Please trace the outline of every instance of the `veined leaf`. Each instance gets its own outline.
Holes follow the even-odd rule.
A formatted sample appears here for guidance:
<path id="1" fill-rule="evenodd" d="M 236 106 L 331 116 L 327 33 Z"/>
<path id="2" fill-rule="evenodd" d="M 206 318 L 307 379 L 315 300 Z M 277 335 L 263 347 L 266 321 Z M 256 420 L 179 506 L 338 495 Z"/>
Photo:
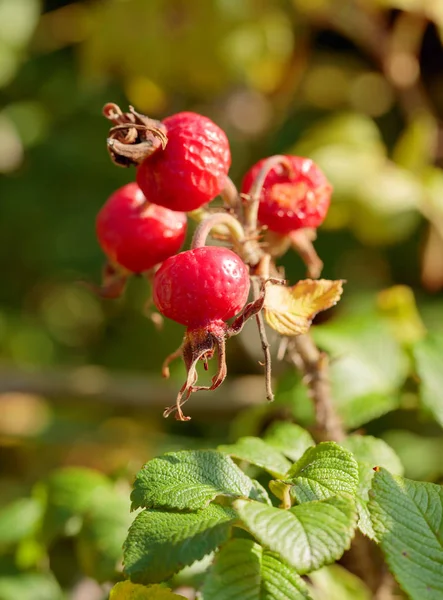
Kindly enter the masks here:
<path id="1" fill-rule="evenodd" d="M 355 496 L 358 485 L 358 465 L 351 453 L 333 442 L 323 442 L 314 447 L 308 449 L 304 454 L 291 468 L 284 480 L 291 485 L 291 495 L 300 503 L 316 500 L 323 500 L 342 493 Z"/>
<path id="2" fill-rule="evenodd" d="M 322 279 L 318 280 L 301 280 L 292 287 L 277 285 L 269 285 L 266 290 L 264 313 L 267 323 L 280 334 L 286 336 L 294 336 L 306 333 L 309 329 L 312 321 L 316 314 L 333 306 L 338 302 L 343 291 L 343 280 L 331 281 Z"/>
<path id="3" fill-rule="evenodd" d="M 358 525 L 363 534 L 375 540 L 375 534 L 373 529 L 368 507 L 368 494 L 374 474 L 373 468 L 377 466 L 384 467 L 394 474 L 403 475 L 403 467 L 400 460 L 394 451 L 387 443 L 380 439 L 370 436 L 351 435 L 341 442 L 341 445 L 351 451 L 358 462 L 359 476 L 359 482 L 357 494 L 357 506 L 359 517 Z"/>
<path id="4" fill-rule="evenodd" d="M 299 574 L 308 573 L 340 558 L 345 550 L 349 548 L 353 536 L 357 518 L 355 503 L 351 497 L 337 496 L 321 501 L 308 502 L 287 510 L 267 506 L 254 501 L 238 500 L 234 502 L 234 507 L 241 520 L 250 532 L 260 543 L 276 553 L 286 562 L 295 568 Z"/>
<path id="5" fill-rule="evenodd" d="M 260 467 L 267 471 L 274 476 L 280 477 L 288 471 L 292 464 L 276 449 L 259 438 L 247 436 L 239 439 L 235 444 L 219 446 L 219 450 L 236 458 L 250 463 Z"/>
<path id="6" fill-rule="evenodd" d="M 125 571 L 130 577 L 132 581 L 142 583 L 157 583 L 165 580 L 184 567 L 202 558 L 228 539 L 230 527 L 235 520 L 236 516 L 233 510 L 215 504 L 211 504 L 205 508 L 191 513 L 166 512 L 161 510 L 147 509 L 139 514 L 130 528 L 123 549 Z"/>
<path id="7" fill-rule="evenodd" d="M 200 450 L 171 453 L 154 459 L 147 463 L 137 475 L 131 497 L 133 509 L 141 507 L 148 508 L 161 508 L 197 510 L 206 506 L 218 495 L 222 495 L 238 497 L 256 497 L 256 491 L 252 482 L 228 456 L 213 450 Z"/>
<path id="8" fill-rule="evenodd" d="M 203 589 L 203 600 L 267 600 L 309 600 L 310 596 L 306 585 L 294 569 L 283 562 L 278 555 L 263 548 L 252 540 L 240 539 L 233 539 L 224 546 L 218 554 L 214 565 L 207 577 Z"/>
<path id="9" fill-rule="evenodd" d="M 400 585 L 412 600 L 435 600 L 443 596 L 443 487 L 434 484 L 416 482 L 392 475 L 383 468 L 375 474 L 370 492 L 369 508 L 376 536 L 390 568 Z"/>

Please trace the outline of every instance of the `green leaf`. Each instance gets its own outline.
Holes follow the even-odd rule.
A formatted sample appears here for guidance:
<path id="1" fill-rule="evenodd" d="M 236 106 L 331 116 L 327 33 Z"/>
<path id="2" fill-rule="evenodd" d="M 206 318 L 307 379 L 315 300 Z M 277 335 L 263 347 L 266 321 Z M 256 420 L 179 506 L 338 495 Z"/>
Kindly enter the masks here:
<path id="1" fill-rule="evenodd" d="M 65 597 L 55 578 L 51 574 L 31 573 L 24 573 L 13 576 L 0 576 L 0 600 L 61 600 Z"/>
<path id="2" fill-rule="evenodd" d="M 282 454 L 272 446 L 259 438 L 251 437 L 242 437 L 235 444 L 219 446 L 219 450 L 236 458 L 253 464 L 262 468 L 275 477 L 279 477 L 286 473 L 292 465 Z"/>
<path id="3" fill-rule="evenodd" d="M 135 584 L 129 581 L 124 581 L 116 584 L 112 589 L 110 593 L 109 600 L 176 600 L 183 599 L 183 596 L 175 594 L 169 589 L 161 585 L 157 584 L 146 586 L 139 584 Z"/>
<path id="4" fill-rule="evenodd" d="M 359 482 L 357 494 L 357 506 L 359 517 L 358 527 L 364 534 L 372 539 L 376 539 L 373 529 L 368 507 L 368 493 L 371 486 L 375 466 L 381 466 L 389 469 L 392 473 L 402 475 L 403 473 L 403 467 L 398 457 L 390 446 L 380 439 L 370 436 L 351 435 L 342 442 L 341 445 L 351 451 L 358 462 L 359 478 Z"/>
<path id="5" fill-rule="evenodd" d="M 359 516 L 359 528 L 364 534 L 372 539 L 375 539 L 375 533 L 373 529 L 368 506 L 368 493 L 371 486 L 375 466 L 385 467 L 394 474 L 403 475 L 403 467 L 400 460 L 391 447 L 382 440 L 371 436 L 367 436 L 351 435 L 342 442 L 342 445 L 350 450 L 354 455 L 357 460 L 359 468 L 359 483 L 357 497 L 357 505 Z"/>
<path id="6" fill-rule="evenodd" d="M 434 600 L 443 596 L 443 487 L 429 483 L 420 483 L 392 475 L 382 468 L 374 477 L 370 493 L 369 508 L 376 536 L 390 568 L 400 585 L 412 600 Z"/>
<path id="7" fill-rule="evenodd" d="M 300 503 L 316 500 L 321 500 L 343 493 L 355 496 L 358 485 L 358 465 L 351 453 L 333 442 L 324 442 L 307 450 L 299 461 L 295 463 L 285 477 L 285 481 L 291 484 L 291 495 Z"/>
<path id="8" fill-rule="evenodd" d="M 350 545 L 356 524 L 356 508 L 352 497 L 337 496 L 324 500 L 304 503 L 289 510 L 270 507 L 253 501 L 243 500 L 236 500 L 233 505 L 241 520 L 253 536 L 262 544 L 278 554 L 301 574 L 307 573 L 337 560 Z"/>
<path id="9" fill-rule="evenodd" d="M 4 546 L 17 543 L 24 538 L 33 534 L 38 526 L 43 512 L 42 504 L 37 499 L 31 498 L 23 498 L 15 501 L 0 510 L 0 546 Z"/>
<path id="10" fill-rule="evenodd" d="M 251 540 L 241 539 L 233 539 L 226 544 L 217 555 L 215 563 L 207 577 L 202 592 L 204 600 L 277 600 L 301 600 L 310 598 L 306 585 L 298 574 L 289 566 L 282 562 L 278 555 L 263 548 Z"/>
<path id="11" fill-rule="evenodd" d="M 109 479 L 97 471 L 85 468 L 70 467 L 58 470 L 51 474 L 46 483 L 41 488 L 46 496 L 47 502 L 43 525 L 44 537 L 49 540 L 59 534 L 77 534 L 81 527 L 81 518 L 96 499 L 112 490 L 112 485 Z"/>
<path id="12" fill-rule="evenodd" d="M 421 381 L 420 388 L 420 396 L 423 403 L 431 412 L 439 424 L 443 427 L 443 371 L 442 367 L 443 339 L 443 335 L 429 335 L 423 340 L 419 342 L 413 347 L 413 351 L 416 363 L 416 368 Z"/>
<path id="13" fill-rule="evenodd" d="M 293 423 L 285 422 L 274 422 L 266 431 L 264 437 L 264 441 L 274 447 L 291 460 L 295 461 L 300 458 L 307 448 L 316 445 L 310 434 L 300 426 Z"/>
<path id="14" fill-rule="evenodd" d="M 373 596 L 371 592 L 365 584 L 356 576 L 344 568 L 338 565 L 332 565 L 323 568 L 310 574 L 309 578 L 311 582 L 310 591 L 314 600 L 372 600 Z"/>
<path id="15" fill-rule="evenodd" d="M 221 495 L 246 498 L 255 493 L 253 483 L 228 456 L 213 450 L 200 450 L 198 451 L 185 451 L 167 454 L 159 458 L 154 459 L 147 463 L 137 475 L 131 497 L 133 509 L 141 507 L 150 508 L 165 508 L 181 510 L 185 509 L 194 510 L 205 507 L 217 496 Z"/>
<path id="16" fill-rule="evenodd" d="M 404 381 L 408 371 L 408 360 L 400 344 L 394 337 L 388 325 L 378 315 L 371 313 L 358 313 L 344 318 L 336 319 L 330 323 L 312 329 L 316 342 L 332 355 L 331 374 L 333 395 L 338 411 L 344 422 L 350 428 L 355 428 L 398 407 L 400 402 L 398 390 Z"/>
<path id="17" fill-rule="evenodd" d="M 112 580 L 121 569 L 122 555 L 122 548 L 130 525 L 133 520 L 130 510 L 129 500 L 126 493 L 118 493 L 115 489 L 96 499 L 85 515 L 82 528 L 76 542 L 80 566 L 85 574 L 101 582 Z"/>
<path id="18" fill-rule="evenodd" d="M 143 583 L 156 583 L 165 580 L 184 567 L 202 558 L 228 539 L 230 528 L 234 521 L 236 516 L 232 510 L 215 504 L 211 504 L 205 508 L 192 513 L 179 513 L 150 509 L 145 510 L 137 516 L 129 531 L 123 550 L 125 571 L 133 581 Z"/>

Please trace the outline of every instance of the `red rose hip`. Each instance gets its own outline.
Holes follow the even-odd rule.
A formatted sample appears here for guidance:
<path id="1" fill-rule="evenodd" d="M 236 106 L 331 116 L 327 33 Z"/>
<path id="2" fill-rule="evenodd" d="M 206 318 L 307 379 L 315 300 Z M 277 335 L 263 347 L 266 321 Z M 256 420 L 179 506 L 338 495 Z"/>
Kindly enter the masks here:
<path id="1" fill-rule="evenodd" d="M 227 248 L 201 246 L 171 257 L 165 261 L 155 275 L 153 286 L 153 297 L 155 305 L 162 314 L 177 322 L 188 326 L 182 346 L 165 360 L 163 374 L 167 377 L 169 373 L 168 364 L 175 358 L 182 355 L 187 371 L 187 378 L 177 397 L 176 405 L 167 409 L 163 415 L 168 416 L 172 411 L 177 411 L 176 419 L 189 420 L 183 414 L 181 406 L 193 392 L 203 389 L 216 389 L 224 380 L 226 376 L 225 340 L 240 331 L 246 319 L 257 312 L 263 303 L 253 303 L 246 305 L 250 286 L 248 269 L 239 256 Z M 207 369 L 207 360 L 213 357 L 216 350 L 218 355 L 218 369 L 210 386 L 197 386 L 197 363 L 201 360 Z M 243 310 L 230 327 L 224 322 Z"/>
<path id="2" fill-rule="evenodd" d="M 290 163 L 292 167 L 291 173 L 281 164 L 270 171 L 266 177 L 261 194 L 258 218 L 261 224 L 265 225 L 272 231 L 284 234 L 303 228 L 317 228 L 325 218 L 329 207 L 332 191 L 332 187 L 318 166 L 311 159 L 289 155 L 285 157 Z M 242 193 L 248 194 L 256 177 L 267 159 L 263 159 L 254 165 L 245 175 L 242 185 Z"/>
<path id="3" fill-rule="evenodd" d="M 227 248 L 208 246 L 198 248 L 181 253 L 166 260 L 155 275 L 153 295 L 156 306 L 163 315 L 190 328 L 205 326 L 211 327 L 214 322 L 223 322 L 239 313 L 247 301 L 249 290 L 249 280 L 248 269 L 239 256 Z"/>
<path id="4" fill-rule="evenodd" d="M 231 162 L 231 157 L 228 139 L 222 129 L 207 117 L 191 112 L 181 112 L 167 118 L 163 121 L 167 134 L 167 146 L 163 149 L 159 148 L 144 160 L 137 169 L 137 183 L 151 202 L 178 211 L 192 211 L 211 201 L 223 190 Z"/>
<path id="5" fill-rule="evenodd" d="M 143 193 L 136 183 L 130 183 L 115 191 L 109 198 L 98 214 L 96 224 L 96 230 L 99 243 L 112 265 L 133 273 L 141 273 L 150 269 L 157 264 L 179 251 L 185 239 L 187 219 L 185 213 L 172 211 L 147 201 Z"/>

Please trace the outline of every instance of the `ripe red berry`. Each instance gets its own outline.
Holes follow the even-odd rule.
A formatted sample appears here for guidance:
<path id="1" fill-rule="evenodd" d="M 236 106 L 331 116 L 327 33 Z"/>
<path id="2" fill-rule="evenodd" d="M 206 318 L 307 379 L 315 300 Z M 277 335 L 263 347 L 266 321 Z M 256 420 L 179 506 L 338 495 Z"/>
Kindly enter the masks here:
<path id="1" fill-rule="evenodd" d="M 141 273 L 150 269 L 157 264 L 179 251 L 185 239 L 187 219 L 185 213 L 172 211 L 147 201 L 144 195 L 136 183 L 130 183 L 115 191 L 109 198 L 98 214 L 96 222 L 96 229 L 98 240 L 110 263 L 133 273 Z"/>
<path id="2" fill-rule="evenodd" d="M 294 156 L 286 156 L 292 166 L 292 173 L 290 173 L 281 165 L 271 170 L 265 180 L 261 194 L 258 218 L 261 224 L 265 225 L 272 231 L 285 234 L 300 228 L 317 228 L 325 218 L 329 207 L 332 190 L 332 186 L 317 165 L 311 159 Z M 241 191 L 246 194 L 250 192 L 254 180 L 260 171 L 266 159 L 263 159 L 256 163 L 247 173 L 244 178 Z"/>
<path id="3" fill-rule="evenodd" d="M 165 149 L 158 149 L 141 163 L 137 170 L 137 183 L 145 194 L 152 202 L 176 211 L 192 211 L 213 200 L 224 188 L 231 161 L 229 143 L 225 133 L 207 117 L 191 112 L 182 112 L 166 118 L 162 123 L 166 126 L 168 142 Z"/>
<path id="4" fill-rule="evenodd" d="M 227 248 L 210 246 L 206 246 L 183 252 L 166 260 L 155 275 L 153 293 L 154 301 L 159 311 L 165 316 L 192 329 L 203 327 L 210 329 L 214 324 L 218 325 L 236 315 L 245 305 L 249 291 L 249 280 L 248 269 L 239 256 Z"/>
<path id="5" fill-rule="evenodd" d="M 162 314 L 188 327 L 182 345 L 178 351 L 171 354 L 164 363 L 163 374 L 169 376 L 168 363 L 181 354 L 187 370 L 187 378 L 177 397 L 176 405 L 167 409 L 163 415 L 168 416 L 172 411 L 177 411 L 176 419 L 187 420 L 180 407 L 189 397 L 192 392 L 204 389 L 215 389 L 224 381 L 227 372 L 225 354 L 225 339 L 239 332 L 246 319 L 261 308 L 254 303 L 248 305 L 230 328 L 224 321 L 233 317 L 245 306 L 250 288 L 248 269 L 239 256 L 230 250 L 222 247 L 199 247 L 168 258 L 155 275 L 153 286 L 153 297 L 155 305 Z M 218 355 L 218 369 L 210 386 L 197 386 L 197 363 L 202 360 L 206 369 L 208 359 L 212 358 L 216 350 Z M 253 304 L 255 309 L 247 310 Z"/>

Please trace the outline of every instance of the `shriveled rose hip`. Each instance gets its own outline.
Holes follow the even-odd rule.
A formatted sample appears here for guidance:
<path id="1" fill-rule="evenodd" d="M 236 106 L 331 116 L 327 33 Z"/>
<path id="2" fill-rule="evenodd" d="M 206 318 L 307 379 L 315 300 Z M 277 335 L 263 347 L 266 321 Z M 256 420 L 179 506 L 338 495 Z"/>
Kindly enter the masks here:
<path id="1" fill-rule="evenodd" d="M 181 112 L 164 119 L 163 124 L 166 128 L 167 144 L 164 149 L 160 148 L 144 160 L 137 169 L 137 183 L 151 202 L 178 211 L 192 211 L 211 201 L 223 190 L 231 162 L 229 143 L 224 131 L 207 117 L 191 112 Z"/>
<path id="2" fill-rule="evenodd" d="M 291 173 L 281 164 L 270 171 L 265 180 L 261 194 L 258 217 L 261 224 L 266 226 L 272 231 L 284 234 L 303 228 L 316 228 L 321 225 L 326 216 L 329 207 L 332 191 L 332 186 L 318 166 L 311 159 L 288 155 L 286 157 L 293 168 Z M 247 173 L 244 178 L 241 189 L 242 193 L 248 194 L 254 181 L 267 159 L 263 159 L 256 163 Z"/>
<path id="3" fill-rule="evenodd" d="M 136 183 L 130 183 L 115 191 L 109 198 L 98 214 L 96 222 L 96 230 L 99 243 L 111 264 L 133 273 L 141 273 L 152 268 L 180 250 L 186 236 L 187 219 L 184 213 L 170 210 L 147 201 L 145 196 Z"/>

